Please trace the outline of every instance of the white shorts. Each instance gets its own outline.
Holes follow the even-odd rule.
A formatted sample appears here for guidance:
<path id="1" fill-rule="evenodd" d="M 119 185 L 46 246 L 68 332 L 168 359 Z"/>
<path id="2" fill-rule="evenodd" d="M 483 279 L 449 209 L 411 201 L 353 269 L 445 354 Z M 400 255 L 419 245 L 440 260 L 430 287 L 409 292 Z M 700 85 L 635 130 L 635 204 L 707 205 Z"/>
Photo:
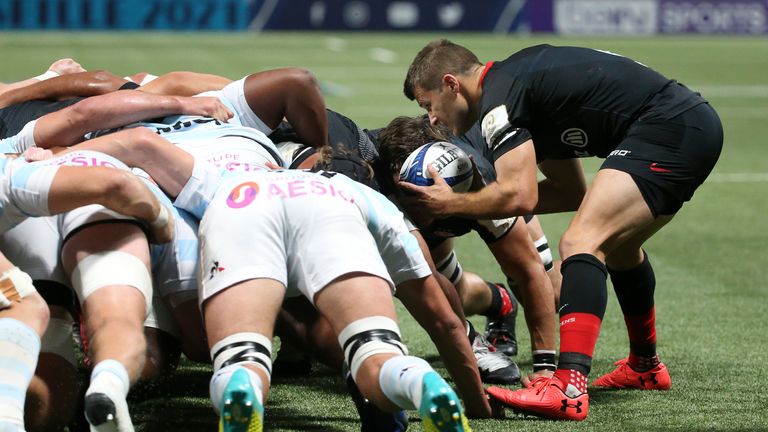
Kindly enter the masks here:
<path id="1" fill-rule="evenodd" d="M 200 231 L 201 261 L 201 302 L 232 285 L 251 279 L 264 278 L 276 280 L 288 287 L 288 296 L 302 294 L 313 303 L 317 293 L 338 277 L 353 272 L 362 272 L 380 277 L 394 287 L 374 241 L 365 224 L 357 206 L 340 195 L 304 193 L 300 196 L 281 198 L 274 196 L 278 182 L 272 184 L 258 183 L 263 177 L 246 175 L 224 181 L 201 222 Z"/>
<path id="2" fill-rule="evenodd" d="M 70 282 L 61 266 L 60 259 L 61 237 L 58 230 L 56 217 L 29 218 L 0 236 L 0 249 L 6 257 L 18 267 L 30 275 L 33 280 L 44 280 L 53 281 L 66 286 L 70 286 Z"/>
<path id="3" fill-rule="evenodd" d="M 177 338 L 181 335 L 178 325 L 176 321 L 159 295 L 153 294 L 152 301 L 146 318 L 144 323 L 144 327 L 159 329 Z"/>
<path id="4" fill-rule="evenodd" d="M 152 264 L 154 292 L 164 299 L 183 297 L 187 299 L 193 299 L 197 297 L 198 254 L 198 241 L 197 237 L 198 223 L 196 218 L 183 210 L 178 210 L 175 216 L 175 226 L 174 241 L 165 244 L 152 246 Z M 172 307 L 177 306 L 171 303 Z"/>

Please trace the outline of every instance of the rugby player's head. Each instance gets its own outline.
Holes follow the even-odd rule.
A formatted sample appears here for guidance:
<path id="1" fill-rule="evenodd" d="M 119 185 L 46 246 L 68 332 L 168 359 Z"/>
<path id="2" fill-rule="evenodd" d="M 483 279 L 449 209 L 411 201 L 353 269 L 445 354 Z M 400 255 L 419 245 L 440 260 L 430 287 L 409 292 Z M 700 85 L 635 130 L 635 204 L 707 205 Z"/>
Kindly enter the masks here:
<path id="1" fill-rule="evenodd" d="M 448 141 L 447 135 L 437 127 L 431 125 L 427 114 L 415 117 L 401 116 L 394 119 L 380 131 L 378 136 L 379 148 L 379 161 L 384 172 L 386 178 L 397 177 L 403 163 L 410 154 L 419 147 L 425 144 L 436 141 Z"/>
<path id="2" fill-rule="evenodd" d="M 404 84 L 404 94 L 410 100 L 415 100 L 417 88 L 429 91 L 439 89 L 444 74 L 465 75 L 471 72 L 474 67 L 481 64 L 476 55 L 466 48 L 444 39 L 440 39 L 429 43 L 418 53 L 412 62 L 407 73 Z"/>

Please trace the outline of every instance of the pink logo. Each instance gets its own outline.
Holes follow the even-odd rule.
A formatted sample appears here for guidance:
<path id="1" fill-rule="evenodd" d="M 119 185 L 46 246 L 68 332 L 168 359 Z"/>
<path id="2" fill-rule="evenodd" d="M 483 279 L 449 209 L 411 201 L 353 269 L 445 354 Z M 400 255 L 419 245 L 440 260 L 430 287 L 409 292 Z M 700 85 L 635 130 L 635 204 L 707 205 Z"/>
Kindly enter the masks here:
<path id="1" fill-rule="evenodd" d="M 257 183 L 253 182 L 245 182 L 234 187 L 228 196 L 226 202 L 229 207 L 237 209 L 242 208 L 250 204 L 256 197 L 259 191 L 259 187 Z"/>

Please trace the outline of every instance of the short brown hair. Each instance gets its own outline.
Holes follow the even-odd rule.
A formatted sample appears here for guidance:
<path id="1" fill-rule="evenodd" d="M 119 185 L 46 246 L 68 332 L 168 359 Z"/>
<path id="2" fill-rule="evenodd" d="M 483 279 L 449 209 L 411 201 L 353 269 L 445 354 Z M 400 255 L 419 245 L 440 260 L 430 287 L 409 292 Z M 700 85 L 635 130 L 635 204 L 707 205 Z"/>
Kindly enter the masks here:
<path id="1" fill-rule="evenodd" d="M 448 141 L 448 137 L 439 130 L 431 125 L 427 115 L 413 117 L 401 116 L 395 118 L 384 128 L 380 132 L 378 137 L 379 147 L 379 156 L 380 168 L 385 170 L 384 174 L 389 178 L 400 170 L 402 164 L 409 155 L 420 146 L 435 141 Z"/>
<path id="2" fill-rule="evenodd" d="M 433 90 L 438 88 L 444 74 L 462 75 L 468 73 L 474 65 L 481 64 L 477 56 L 468 49 L 444 39 L 440 39 L 429 43 L 418 53 L 412 62 L 407 73 L 404 84 L 404 95 L 411 100 L 415 100 L 415 89 L 419 87 L 427 90 Z"/>

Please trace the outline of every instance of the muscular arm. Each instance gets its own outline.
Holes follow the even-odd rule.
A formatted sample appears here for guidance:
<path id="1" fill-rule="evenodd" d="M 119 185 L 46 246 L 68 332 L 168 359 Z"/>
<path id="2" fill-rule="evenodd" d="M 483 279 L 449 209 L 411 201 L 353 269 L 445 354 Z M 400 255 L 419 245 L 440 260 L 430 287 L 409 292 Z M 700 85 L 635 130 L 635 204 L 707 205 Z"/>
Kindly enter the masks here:
<path id="1" fill-rule="evenodd" d="M 138 127 L 114 133 L 83 142 L 66 150 L 61 153 L 80 150 L 91 150 L 107 154 L 120 160 L 129 166 L 141 168 L 148 173 L 168 196 L 176 197 L 187 182 L 192 174 L 194 159 L 192 155 L 180 149 L 165 139 L 146 128 Z"/>
<path id="2" fill-rule="evenodd" d="M 33 80 L 28 85 L 6 91 L 0 94 L 0 108 L 14 104 L 36 99 L 51 100 L 56 100 L 79 96 L 83 97 L 99 95 L 112 92 L 119 89 L 127 81 L 106 71 L 90 71 L 68 74 L 42 81 Z"/>
<path id="3" fill-rule="evenodd" d="M 166 213 L 167 221 L 163 224 L 154 224 L 161 212 L 162 206 L 152 192 L 135 176 L 129 172 L 110 168 L 98 167 L 81 167 L 61 166 L 55 174 L 49 193 L 48 206 L 51 214 L 59 214 L 88 204 L 99 204 L 124 215 L 134 217 L 149 222 L 156 240 L 160 242 L 167 242 L 172 238 L 173 228 L 173 221 L 171 216 Z"/>
<path id="4" fill-rule="evenodd" d="M 151 94 L 164 95 L 191 96 L 208 91 L 219 90 L 233 81 L 227 78 L 215 75 L 182 71 L 175 71 L 160 76 L 151 82 L 137 89 Z"/>
<path id="5" fill-rule="evenodd" d="M 458 216 L 476 219 L 494 219 L 529 214 L 533 211 L 538 199 L 535 152 L 533 142 L 530 140 L 502 155 L 495 163 L 497 174 L 497 180 L 474 192 L 456 193 L 442 180 L 434 169 L 430 167 L 436 185 L 425 187 L 416 186 L 402 181 L 398 185 L 406 192 L 402 198 L 408 209 L 427 209 L 408 213 L 415 217 L 419 214 L 427 213 L 433 218 L 441 218 L 449 216 Z"/>
<path id="6" fill-rule="evenodd" d="M 541 214 L 573 211 L 577 210 L 586 192 L 586 182 L 582 167 L 579 159 L 568 159 L 564 160 L 544 160 L 539 165 L 539 169 L 547 177 L 538 183 L 538 189 L 539 199 L 534 213 Z"/>
<path id="7" fill-rule="evenodd" d="M 38 147 L 47 148 L 54 146 L 68 146 L 80 141 L 86 133 L 96 130 L 113 128 L 150 118 L 179 114 L 198 115 L 212 117 L 222 121 L 228 120 L 233 114 L 215 98 L 193 98 L 155 95 L 134 91 L 120 91 L 86 99 L 62 110 L 45 115 L 38 120 L 34 130 L 34 141 Z"/>
<path id="8" fill-rule="evenodd" d="M 406 281 L 397 287 L 397 296 L 412 315 L 431 338 L 464 400 L 467 416 L 475 418 L 483 418 L 491 416 L 491 408 L 486 398 L 473 352 L 468 340 L 463 322 L 454 312 L 436 277 L 430 276 L 424 279 Z M 423 250 L 427 247 L 421 236 L 417 235 Z M 445 278 L 438 273 L 433 273 L 438 277 Z"/>
<path id="9" fill-rule="evenodd" d="M 315 147 L 321 147 L 327 145 L 328 126 L 324 100 L 316 79 L 313 74 L 303 69 L 293 68 L 286 68 L 256 73 L 247 77 L 245 81 L 245 96 L 251 110 L 269 127 L 275 129 L 284 118 L 292 125 L 302 143 Z"/>

